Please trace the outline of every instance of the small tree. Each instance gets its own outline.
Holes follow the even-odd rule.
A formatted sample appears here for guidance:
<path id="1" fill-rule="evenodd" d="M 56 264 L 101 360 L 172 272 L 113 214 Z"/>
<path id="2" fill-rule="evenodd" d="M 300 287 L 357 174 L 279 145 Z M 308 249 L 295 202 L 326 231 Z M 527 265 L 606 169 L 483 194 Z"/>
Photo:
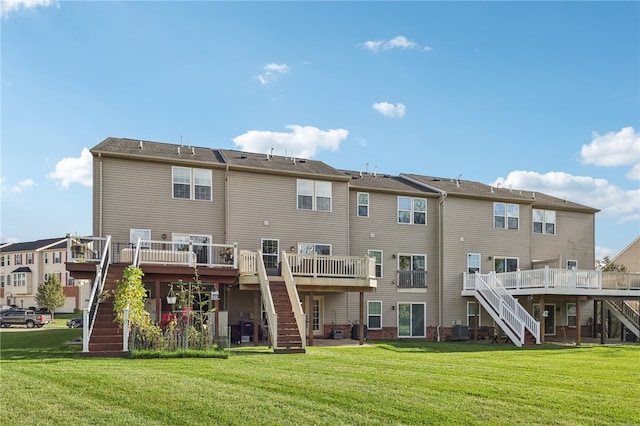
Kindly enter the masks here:
<path id="1" fill-rule="evenodd" d="M 116 315 L 115 321 L 122 325 L 124 320 L 123 313 L 125 308 L 129 308 L 129 323 L 136 324 L 146 323 L 149 319 L 149 313 L 144 310 L 144 300 L 146 293 L 142 279 L 144 272 L 139 268 L 132 265 L 126 267 L 123 273 L 123 279 L 118 282 L 118 286 L 114 293 L 114 311 Z"/>
<path id="2" fill-rule="evenodd" d="M 40 283 L 35 298 L 36 303 L 41 307 L 49 310 L 53 316 L 54 311 L 64 306 L 66 300 L 60 280 L 56 274 L 49 274 L 48 278 L 44 283 Z"/>
<path id="3" fill-rule="evenodd" d="M 602 261 L 597 262 L 596 268 L 604 272 L 627 272 L 626 266 L 621 264 L 617 264 L 611 260 L 607 254 Z"/>

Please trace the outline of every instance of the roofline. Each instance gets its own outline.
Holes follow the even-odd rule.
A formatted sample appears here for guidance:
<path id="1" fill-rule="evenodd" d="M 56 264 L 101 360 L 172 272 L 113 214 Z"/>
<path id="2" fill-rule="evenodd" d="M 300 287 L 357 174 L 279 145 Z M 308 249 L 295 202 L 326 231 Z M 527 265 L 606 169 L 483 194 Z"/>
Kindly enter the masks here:
<path id="1" fill-rule="evenodd" d="M 36 251 L 40 251 L 45 250 L 60 243 L 68 241 L 68 238 L 66 237 L 61 239 L 60 240 L 38 248 L 34 250 Z"/>
<path id="2" fill-rule="evenodd" d="M 613 262 L 627 251 L 635 244 L 640 240 L 640 236 L 638 236 L 627 246 L 622 250 L 612 259 L 611 258 L 612 262 Z"/>

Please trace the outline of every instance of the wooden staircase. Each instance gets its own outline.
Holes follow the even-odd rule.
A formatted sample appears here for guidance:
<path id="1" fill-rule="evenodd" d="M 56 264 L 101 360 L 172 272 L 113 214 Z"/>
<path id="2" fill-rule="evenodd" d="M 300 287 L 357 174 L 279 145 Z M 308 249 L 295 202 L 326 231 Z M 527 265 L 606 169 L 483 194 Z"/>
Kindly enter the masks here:
<path id="1" fill-rule="evenodd" d="M 304 353 L 306 352 L 302 344 L 300 334 L 293 311 L 291 303 L 284 281 L 270 281 L 269 286 L 273 301 L 274 306 L 277 313 L 277 347 L 274 347 L 274 353 Z"/>
<path id="2" fill-rule="evenodd" d="M 98 305 L 98 309 L 92 332 L 89 341 L 89 352 L 81 352 L 81 356 L 86 357 L 125 357 L 129 354 L 123 351 L 123 337 L 122 330 L 114 320 L 115 316 L 112 296 Z M 122 279 L 124 266 L 119 264 L 111 264 L 109 268 L 104 286 L 104 290 L 112 293 L 117 287 L 117 282 Z"/>

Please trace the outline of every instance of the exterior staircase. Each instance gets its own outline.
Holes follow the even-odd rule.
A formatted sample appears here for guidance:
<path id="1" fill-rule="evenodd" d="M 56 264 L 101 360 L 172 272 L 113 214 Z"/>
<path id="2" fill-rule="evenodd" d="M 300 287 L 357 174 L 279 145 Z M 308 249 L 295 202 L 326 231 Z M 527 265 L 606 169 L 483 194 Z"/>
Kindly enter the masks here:
<path id="1" fill-rule="evenodd" d="M 284 281 L 270 281 L 269 286 L 275 310 L 277 314 L 277 345 L 274 349 L 274 353 L 304 353 L 306 352 L 301 339 L 300 334 L 291 303 Z"/>
<path id="2" fill-rule="evenodd" d="M 627 329 L 631 331 L 635 336 L 640 338 L 640 314 L 628 303 L 622 300 L 607 300 L 607 307 Z"/>
<path id="3" fill-rule="evenodd" d="M 129 354 L 123 351 L 123 335 L 122 330 L 114 320 L 115 316 L 112 296 L 99 304 L 89 341 L 89 352 L 81 352 L 81 356 L 86 357 L 124 357 Z M 111 294 L 117 287 L 117 281 L 122 279 L 124 266 L 120 264 L 110 264 L 106 280 L 104 284 L 104 291 L 109 291 Z"/>

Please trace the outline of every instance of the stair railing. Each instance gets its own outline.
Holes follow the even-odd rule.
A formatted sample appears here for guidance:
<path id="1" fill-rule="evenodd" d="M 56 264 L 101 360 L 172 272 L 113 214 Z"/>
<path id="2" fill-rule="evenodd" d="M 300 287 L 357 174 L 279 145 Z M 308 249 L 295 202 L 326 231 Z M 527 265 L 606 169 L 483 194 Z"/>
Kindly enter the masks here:
<path id="1" fill-rule="evenodd" d="M 88 307 L 84 310 L 83 317 L 83 352 L 89 352 L 89 341 L 93 328 L 99 305 L 107 276 L 109 266 L 111 262 L 111 236 L 107 234 L 103 252 L 101 257 L 100 264 L 96 266 L 96 276 L 94 281 L 89 299 Z"/>
<path id="2" fill-rule="evenodd" d="M 303 350 L 306 346 L 305 319 L 304 311 L 302 307 L 297 289 L 291 270 L 288 260 L 287 253 L 283 249 L 282 256 L 281 271 L 289 297 L 301 340 Z"/>
<path id="3" fill-rule="evenodd" d="M 269 285 L 269 280 L 263 260 L 262 251 L 259 249 L 256 259 L 256 263 L 263 305 L 267 316 L 268 325 L 267 329 L 270 336 L 273 348 L 277 348 L 278 341 L 277 328 L 277 313 L 275 309 Z"/>
<path id="4" fill-rule="evenodd" d="M 622 300 L 606 300 L 607 304 L 614 312 L 620 321 L 637 336 L 640 337 L 640 314 L 631 306 L 626 302 Z"/>
<path id="5" fill-rule="evenodd" d="M 535 319 L 508 291 L 507 289 L 502 286 L 496 275 L 492 273 L 488 276 L 491 281 L 489 284 L 501 298 L 503 302 L 508 306 L 510 310 L 514 312 L 522 322 L 524 326 L 536 339 L 536 344 L 540 344 L 540 322 Z M 523 344 L 524 342 L 524 332 L 523 334 Z"/>
<path id="6" fill-rule="evenodd" d="M 523 322 L 519 317 L 516 312 L 511 309 L 504 301 L 499 293 L 490 285 L 485 281 L 479 273 L 476 273 L 475 288 L 476 297 L 485 307 L 500 326 L 513 342 L 517 346 L 522 346 L 524 342 L 525 330 L 525 326 Z M 503 323 L 506 327 L 502 327 Z"/>

